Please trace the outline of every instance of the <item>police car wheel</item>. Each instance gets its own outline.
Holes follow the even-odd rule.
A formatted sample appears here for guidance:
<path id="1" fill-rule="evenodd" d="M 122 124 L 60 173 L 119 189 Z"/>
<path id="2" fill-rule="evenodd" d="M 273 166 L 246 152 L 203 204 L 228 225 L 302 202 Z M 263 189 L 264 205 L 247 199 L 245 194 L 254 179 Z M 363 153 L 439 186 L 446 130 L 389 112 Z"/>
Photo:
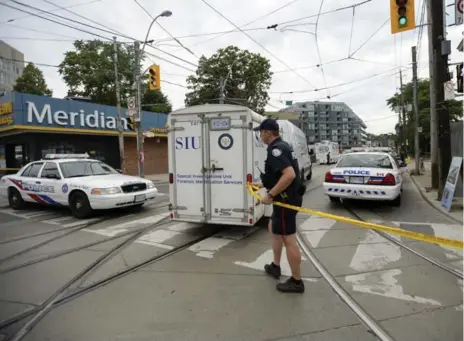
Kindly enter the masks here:
<path id="1" fill-rule="evenodd" d="M 85 193 L 78 191 L 72 194 L 69 205 L 72 212 L 73 216 L 79 219 L 83 219 L 89 216 L 92 212 L 89 201 Z"/>
<path id="2" fill-rule="evenodd" d="M 14 188 L 10 188 L 8 194 L 9 205 L 12 209 L 17 210 L 23 208 L 25 203 L 21 196 L 20 192 L 16 189 Z"/>
<path id="3" fill-rule="evenodd" d="M 333 202 L 338 202 L 341 200 L 337 197 L 329 196 L 330 201 Z"/>

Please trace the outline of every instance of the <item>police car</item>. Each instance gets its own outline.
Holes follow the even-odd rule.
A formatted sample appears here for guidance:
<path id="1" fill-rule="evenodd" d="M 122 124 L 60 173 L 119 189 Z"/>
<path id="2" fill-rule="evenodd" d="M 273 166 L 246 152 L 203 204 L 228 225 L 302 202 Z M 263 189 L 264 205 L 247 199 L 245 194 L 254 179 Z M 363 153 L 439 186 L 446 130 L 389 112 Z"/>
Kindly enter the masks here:
<path id="1" fill-rule="evenodd" d="M 89 159 L 88 154 L 48 154 L 45 158 L 39 161 L 30 162 L 15 174 L 3 176 L 0 180 L 0 194 L 8 198 L 9 204 L 12 209 L 21 209 L 26 202 L 31 202 L 55 206 L 68 206 L 75 217 L 82 219 L 87 217 L 95 210 L 100 210 L 133 206 L 141 206 L 146 202 L 157 197 L 158 191 L 153 182 L 139 177 L 124 175 L 101 161 Z"/>
<path id="2" fill-rule="evenodd" d="M 352 199 L 382 201 L 390 201 L 396 206 L 401 205 L 401 198 L 403 187 L 403 175 L 405 171 L 406 164 L 400 163 L 389 153 L 381 152 L 358 152 L 352 153 L 344 154 L 337 164 L 325 174 L 325 179 L 323 184 L 324 192 L 332 202 L 341 199 Z"/>

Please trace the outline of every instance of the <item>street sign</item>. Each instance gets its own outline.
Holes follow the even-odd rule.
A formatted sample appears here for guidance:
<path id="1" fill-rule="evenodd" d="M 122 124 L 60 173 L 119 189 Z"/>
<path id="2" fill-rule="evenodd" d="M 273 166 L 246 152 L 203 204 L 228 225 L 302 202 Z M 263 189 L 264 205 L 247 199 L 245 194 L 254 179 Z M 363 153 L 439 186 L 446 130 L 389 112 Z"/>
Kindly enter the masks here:
<path id="1" fill-rule="evenodd" d="M 445 100 L 451 100 L 455 99 L 454 88 L 454 86 L 452 82 L 450 81 L 448 81 L 444 83 L 444 94 Z"/>
<path id="2" fill-rule="evenodd" d="M 135 109 L 135 97 L 128 97 L 127 101 L 128 109 Z"/>
<path id="3" fill-rule="evenodd" d="M 456 0 L 455 3 L 455 25 L 462 25 L 463 23 L 463 16 L 464 0 Z"/>

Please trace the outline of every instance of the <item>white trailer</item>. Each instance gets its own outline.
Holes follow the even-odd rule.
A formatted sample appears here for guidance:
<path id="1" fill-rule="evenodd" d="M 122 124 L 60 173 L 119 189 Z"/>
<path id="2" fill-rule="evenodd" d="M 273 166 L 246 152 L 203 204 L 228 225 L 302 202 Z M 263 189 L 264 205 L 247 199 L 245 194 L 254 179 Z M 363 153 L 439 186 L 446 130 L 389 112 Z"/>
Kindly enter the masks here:
<path id="1" fill-rule="evenodd" d="M 331 141 L 327 140 L 324 140 L 320 142 L 315 144 L 316 152 L 316 159 L 319 164 L 330 164 L 338 162 L 340 154 L 339 148 L 339 144 L 336 142 Z M 327 162 L 328 156 L 327 158 L 328 154 L 330 156 L 329 158 L 329 162 Z"/>
<path id="2" fill-rule="evenodd" d="M 205 104 L 172 111 L 168 118 L 168 151 L 170 194 L 170 212 L 172 220 L 198 223 L 252 226 L 264 216 L 269 217 L 272 213 L 272 205 L 264 205 L 247 192 L 246 182 L 260 182 L 260 170 L 264 172 L 264 164 L 267 146 L 260 141 L 259 132 L 252 131 L 265 119 L 246 107 L 226 104 Z M 265 188 L 258 191 L 262 197 L 265 193 Z"/>

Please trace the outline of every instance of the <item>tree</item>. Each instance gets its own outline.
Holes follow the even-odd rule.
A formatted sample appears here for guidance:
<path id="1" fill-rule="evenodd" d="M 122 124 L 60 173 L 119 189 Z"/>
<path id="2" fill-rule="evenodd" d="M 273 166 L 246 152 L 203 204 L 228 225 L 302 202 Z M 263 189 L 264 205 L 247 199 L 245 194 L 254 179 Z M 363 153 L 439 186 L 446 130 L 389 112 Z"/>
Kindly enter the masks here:
<path id="1" fill-rule="evenodd" d="M 188 88 L 192 91 L 186 94 L 185 105 L 189 106 L 208 103 L 219 103 L 220 93 L 221 78 L 227 82 L 224 91 L 224 103 L 237 104 L 246 106 L 255 111 L 262 114 L 269 98 L 267 91 L 271 84 L 272 73 L 270 70 L 271 65 L 269 60 L 258 54 L 252 53 L 247 50 L 241 50 L 235 46 L 228 46 L 228 47 L 220 49 L 215 54 L 208 58 L 202 56 L 199 60 L 199 64 L 195 75 L 189 76 L 187 79 Z"/>
<path id="2" fill-rule="evenodd" d="M 418 96 L 419 118 L 419 126 L 422 127 L 422 131 L 419 136 L 420 151 L 424 152 L 430 152 L 430 107 L 429 88 L 430 84 L 428 79 L 418 79 Z M 414 122 L 414 112 L 408 112 L 406 116 L 407 122 L 405 129 L 405 135 L 408 141 L 408 152 L 412 153 L 414 149 L 414 133 L 415 129 Z M 463 116 L 463 109 L 461 101 L 453 100 L 447 100 L 445 105 L 448 107 L 451 121 L 459 121 Z M 403 86 L 404 103 L 413 103 L 413 92 L 412 81 Z M 387 99 L 387 104 L 392 110 L 401 103 L 399 93 L 395 93 L 391 98 Z M 399 129 L 398 125 L 394 129 Z"/>
<path id="3" fill-rule="evenodd" d="M 70 96 L 78 95 L 89 98 L 93 102 L 106 105 L 116 105 L 114 66 L 114 48 L 113 43 L 96 40 L 88 42 L 78 40 L 74 42 L 75 51 L 67 51 L 64 58 L 59 67 L 59 72 L 62 76 L 69 89 L 68 94 Z M 128 97 L 133 96 L 136 92 L 131 88 L 134 81 L 135 55 L 134 47 L 129 44 L 118 44 L 118 79 L 120 84 L 121 102 L 122 106 L 126 106 Z M 148 91 L 148 84 L 141 84 L 141 90 L 142 104 L 148 102 L 148 104 L 157 103 L 153 106 L 143 107 L 143 110 L 150 111 L 159 110 L 166 113 L 170 112 L 171 106 L 166 96 L 160 91 Z"/>
<path id="4" fill-rule="evenodd" d="M 17 79 L 14 87 L 14 91 L 31 94 L 37 95 L 48 96 L 52 96 L 53 92 L 48 88 L 43 75 L 42 71 L 38 68 L 32 63 L 28 63 L 24 69 L 22 75 Z"/>

